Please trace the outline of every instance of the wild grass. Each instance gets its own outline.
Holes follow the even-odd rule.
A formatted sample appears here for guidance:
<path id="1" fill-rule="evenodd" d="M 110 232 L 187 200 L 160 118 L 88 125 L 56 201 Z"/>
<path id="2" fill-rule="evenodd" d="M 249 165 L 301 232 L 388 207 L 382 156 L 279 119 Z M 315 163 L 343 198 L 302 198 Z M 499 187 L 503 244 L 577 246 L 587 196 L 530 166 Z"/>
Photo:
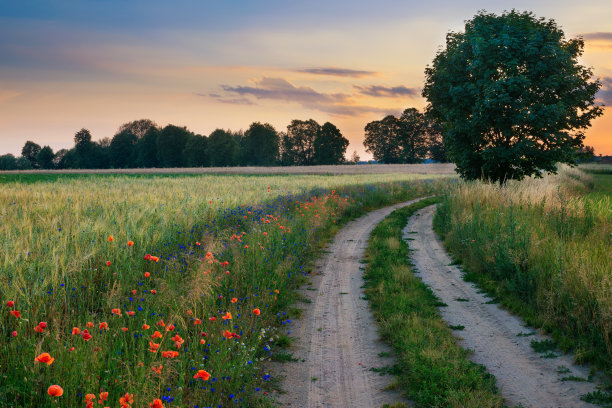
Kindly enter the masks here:
<path id="1" fill-rule="evenodd" d="M 441 318 L 437 308 L 439 302 L 433 293 L 412 271 L 408 258 L 409 250 L 402 238 L 402 230 L 411 214 L 420 208 L 433 204 L 436 198 L 421 201 L 394 212 L 376 227 L 370 237 L 367 252 L 368 263 L 365 275 L 366 283 L 366 293 L 379 325 L 382 338 L 392 344 L 397 359 L 396 363 L 389 371 L 396 376 L 396 386 L 415 402 L 415 407 L 502 407 L 502 400 L 495 387 L 495 378 L 486 372 L 483 366 L 475 364 L 468 359 L 469 352 L 458 346 L 451 330 Z"/>
<path id="2" fill-rule="evenodd" d="M 610 195 L 593 193 L 594 183 L 592 176 L 574 168 L 562 167 L 557 175 L 509 183 L 505 187 L 477 182 L 462 183 L 452 188 L 440 205 L 434 220 L 437 231 L 442 235 L 446 246 L 463 265 L 468 279 L 476 281 L 513 311 L 521 315 L 530 324 L 550 332 L 563 351 L 573 350 L 578 362 L 590 362 L 612 375 L 612 208 Z"/>
<path id="3" fill-rule="evenodd" d="M 309 258 L 315 256 L 318 243 L 348 219 L 376 207 L 432 192 L 437 183 L 416 183 L 419 176 L 403 175 L 313 176 L 97 176 L 43 177 L 3 175 L 0 192 L 0 407 L 85 407 L 87 394 L 110 393 L 103 406 L 116 407 L 121 396 L 133 395 L 133 407 L 148 407 L 156 398 L 167 407 L 234 405 L 239 406 L 264 406 L 270 404 L 260 398 L 271 380 L 260 364 L 271 357 L 271 349 L 282 346 L 287 333 L 283 332 L 295 286 L 301 284 Z M 47 388 L 55 383 L 65 390 L 61 398 L 47 395 Z M 50 365 L 33 362 L 40 353 L 48 353 L 56 360 Z M 211 374 L 207 380 L 194 378 L 199 369 Z M 178 357 L 162 357 L 165 351 L 178 351 Z M 158 330 L 162 337 L 152 336 Z"/>

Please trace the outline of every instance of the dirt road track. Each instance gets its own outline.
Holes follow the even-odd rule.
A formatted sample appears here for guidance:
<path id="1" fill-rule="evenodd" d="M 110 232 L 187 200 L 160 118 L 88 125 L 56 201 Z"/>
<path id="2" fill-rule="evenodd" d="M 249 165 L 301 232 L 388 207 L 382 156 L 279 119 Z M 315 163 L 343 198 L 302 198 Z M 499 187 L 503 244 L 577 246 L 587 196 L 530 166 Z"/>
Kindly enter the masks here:
<path id="1" fill-rule="evenodd" d="M 521 404 L 525 407 L 543 408 L 554 407 L 572 408 L 595 407 L 580 400 L 580 396 L 594 390 L 595 386 L 588 382 L 561 381 L 561 377 L 574 376 L 584 378 L 588 378 L 588 369 L 574 365 L 572 357 L 565 355 L 555 358 L 543 358 L 532 350 L 530 343 L 533 339 L 542 340 L 546 337 L 537 335 L 527 336 L 516 336 L 520 333 L 529 333 L 535 331 L 525 326 L 520 319 L 494 304 L 486 304 L 491 299 L 478 293 L 474 285 L 463 280 L 461 270 L 455 266 L 449 266 L 452 262 L 432 228 L 432 217 L 435 206 L 430 206 L 418 211 L 409 221 L 404 231 L 404 237 L 414 251 L 411 257 L 419 276 L 447 306 L 440 309 L 443 319 L 451 326 L 463 325 L 465 329 L 453 333 L 463 339 L 459 342 L 463 347 L 474 351 L 472 360 L 485 366 L 489 372 L 495 376 L 502 395 L 511 406 Z M 570 371 L 559 375 L 559 366 L 567 367 Z"/>
<path id="2" fill-rule="evenodd" d="M 388 376 L 382 376 L 370 369 L 390 364 L 389 358 L 378 357 L 379 353 L 391 350 L 378 339 L 376 324 L 367 301 L 363 299 L 362 261 L 371 230 L 395 209 L 411 204 L 417 200 L 406 202 L 377 210 L 347 224 L 336 236 L 324 257 L 317 262 L 312 279 L 312 285 L 302 290 L 302 294 L 312 302 L 291 330 L 291 335 L 297 340 L 292 350 L 297 362 L 285 363 L 280 367 L 285 377 L 283 388 L 286 393 L 279 396 L 280 405 L 294 407 L 346 407 L 361 408 L 379 407 L 385 403 L 402 401 L 397 393 L 382 390 L 393 380 Z"/>

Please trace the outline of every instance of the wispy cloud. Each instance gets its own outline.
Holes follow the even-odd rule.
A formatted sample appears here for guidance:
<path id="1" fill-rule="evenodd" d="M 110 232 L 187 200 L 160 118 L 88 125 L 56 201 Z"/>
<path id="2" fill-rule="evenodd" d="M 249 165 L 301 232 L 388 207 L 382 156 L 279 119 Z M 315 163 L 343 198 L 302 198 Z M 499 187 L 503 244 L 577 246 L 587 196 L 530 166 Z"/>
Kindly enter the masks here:
<path id="1" fill-rule="evenodd" d="M 317 75 L 339 76 L 346 77 L 353 77 L 358 78 L 368 76 L 376 75 L 377 73 L 373 71 L 359 70 L 348 69 L 344 68 L 330 67 L 320 67 L 316 68 L 307 68 L 295 70 L 297 72 L 312 74 Z"/>
<path id="2" fill-rule="evenodd" d="M 410 96 L 416 96 L 420 95 L 420 90 L 416 88 L 411 88 L 404 86 L 387 87 L 383 86 L 376 85 L 364 86 L 354 85 L 354 88 L 357 89 L 360 94 L 376 97 L 387 97 Z"/>
<path id="3" fill-rule="evenodd" d="M 608 106 L 612 106 L 612 77 L 601 77 L 602 87 L 597 94 L 597 99 L 601 102 Z"/>
<path id="4" fill-rule="evenodd" d="M 221 88 L 231 95 L 238 95 L 244 98 L 249 97 L 253 97 L 259 100 L 267 99 L 272 100 L 279 100 L 298 103 L 308 109 L 315 110 L 341 116 L 359 116 L 366 113 L 387 113 L 389 109 L 383 109 L 375 107 L 359 105 L 355 104 L 351 99 L 350 95 L 343 93 L 324 93 L 307 86 L 297 86 L 282 78 L 275 78 L 265 77 L 254 82 L 254 86 L 236 86 L 222 85 Z M 226 95 L 221 98 L 228 98 Z"/>
<path id="5" fill-rule="evenodd" d="M 587 40 L 591 40 L 608 41 L 612 42 L 612 32 L 593 32 L 591 33 L 586 33 L 582 34 L 582 37 Z"/>
<path id="6" fill-rule="evenodd" d="M 206 94 L 200 93 L 196 93 L 198 96 L 214 98 L 218 102 L 227 104 L 242 105 L 254 105 L 255 103 L 249 99 L 245 97 L 237 98 L 231 98 L 225 97 L 219 94 L 214 93 Z"/>

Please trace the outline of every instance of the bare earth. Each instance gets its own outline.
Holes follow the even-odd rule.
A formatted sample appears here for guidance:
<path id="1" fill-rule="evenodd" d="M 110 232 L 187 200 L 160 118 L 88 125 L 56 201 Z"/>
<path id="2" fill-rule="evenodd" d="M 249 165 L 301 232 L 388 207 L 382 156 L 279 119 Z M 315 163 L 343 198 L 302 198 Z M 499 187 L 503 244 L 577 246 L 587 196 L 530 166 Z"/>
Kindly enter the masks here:
<path id="1" fill-rule="evenodd" d="M 414 200 L 377 210 L 349 223 L 337 234 L 326 255 L 317 262 L 312 279 L 312 285 L 302 290 L 302 295 L 311 300 L 302 317 L 294 323 L 291 332 L 296 341 L 293 352 L 297 362 L 285 363 L 276 367 L 285 378 L 282 388 L 286 393 L 279 396 L 280 405 L 294 407 L 379 407 L 385 403 L 403 401 L 397 393 L 382 390 L 391 382 L 390 376 L 382 376 L 370 370 L 390 364 L 389 358 L 378 357 L 379 352 L 389 352 L 390 348 L 379 340 L 375 321 L 370 311 L 368 302 L 363 297 L 362 261 L 371 230 L 395 209 L 408 205 L 418 200 Z"/>
<path id="2" fill-rule="evenodd" d="M 595 406 L 583 402 L 578 397 L 595 389 L 594 384 L 587 382 L 561 381 L 562 377 L 575 376 L 587 379 L 589 373 L 587 368 L 575 365 L 572 356 L 566 354 L 556 358 L 543 358 L 532 350 L 530 344 L 531 340 L 542 340 L 547 338 L 538 334 L 524 337 L 516 336 L 520 333 L 530 333 L 536 331 L 526 326 L 520 319 L 494 304 L 486 304 L 490 299 L 478 293 L 474 284 L 463 281 L 461 270 L 454 266 L 449 266 L 452 262 L 432 228 L 432 217 L 435 206 L 431 206 L 417 212 L 409 221 L 404 231 L 404 239 L 413 238 L 407 242 L 414 251 L 411 257 L 419 276 L 448 307 L 440 308 L 443 319 L 450 325 L 459 325 L 466 326 L 464 330 L 453 332 L 462 339 L 459 343 L 465 348 L 473 350 L 472 360 L 485 366 L 489 372 L 495 376 L 502 395 L 509 404 L 540 408 L 557 407 L 571 408 Z M 566 367 L 571 371 L 561 374 L 557 373 L 560 365 Z"/>

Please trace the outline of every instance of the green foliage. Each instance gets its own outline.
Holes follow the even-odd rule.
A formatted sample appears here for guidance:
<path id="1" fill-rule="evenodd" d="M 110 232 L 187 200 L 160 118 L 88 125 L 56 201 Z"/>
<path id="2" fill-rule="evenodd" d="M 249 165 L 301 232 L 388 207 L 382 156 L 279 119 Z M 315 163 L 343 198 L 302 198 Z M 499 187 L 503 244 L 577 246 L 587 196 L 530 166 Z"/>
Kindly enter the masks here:
<path id="1" fill-rule="evenodd" d="M 159 163 L 157 156 L 157 140 L 160 134 L 160 130 L 155 127 L 150 127 L 138 141 L 136 146 L 137 162 L 137 167 L 153 168 L 158 167 Z"/>
<path id="2" fill-rule="evenodd" d="M 137 166 L 135 166 L 137 155 L 136 147 L 138 140 L 137 136 L 127 130 L 124 130 L 114 136 L 109 147 L 109 155 L 110 163 L 113 168 L 132 168 Z"/>
<path id="3" fill-rule="evenodd" d="M 30 162 L 33 168 L 37 168 L 38 166 L 37 158 L 38 154 L 41 150 L 41 146 L 31 141 L 27 141 L 22 149 L 22 156 Z"/>
<path id="4" fill-rule="evenodd" d="M 52 169 L 55 167 L 53 162 L 55 155 L 51 147 L 49 146 L 44 146 L 37 155 L 37 160 L 36 158 L 38 164 L 41 169 Z"/>
<path id="5" fill-rule="evenodd" d="M 191 135 L 187 140 L 183 154 L 183 158 L 185 166 L 190 167 L 198 167 L 209 166 L 210 162 L 208 148 L 208 140 L 205 136 L 197 135 Z"/>
<path id="6" fill-rule="evenodd" d="M 239 146 L 235 137 L 228 131 L 217 129 L 211 133 L 208 139 L 208 151 L 211 166 L 216 167 L 222 167 L 233 166 L 237 164 L 237 159 L 239 152 Z"/>
<path id="7" fill-rule="evenodd" d="M 424 115 L 414 108 L 407 108 L 399 118 L 389 115 L 379 121 L 372 121 L 366 125 L 364 144 L 368 152 L 372 153 L 375 159 L 384 163 L 419 163 L 425 158 L 429 150 L 430 137 L 428 132 L 433 129 L 428 117 Z"/>
<path id="8" fill-rule="evenodd" d="M 408 217 L 419 209 L 437 202 L 434 197 L 395 211 L 375 228 L 371 235 L 367 251 L 368 263 L 365 276 L 366 282 L 366 291 L 376 318 L 380 325 L 381 336 L 392 344 L 398 360 L 391 371 L 397 378 L 397 384 L 414 401 L 416 407 L 502 407 L 502 399 L 497 393 L 494 377 L 486 372 L 483 366 L 472 363 L 468 358 L 469 352 L 458 346 L 450 330 L 441 318 L 437 308 L 438 300 L 430 289 L 413 273 L 408 264 L 409 249 L 402 239 L 402 230 L 406 224 Z"/>
<path id="9" fill-rule="evenodd" d="M 193 134 L 184 127 L 180 127 L 172 125 L 168 125 L 162 129 L 156 140 L 157 156 L 160 167 L 183 167 L 183 152 L 188 139 Z"/>
<path id="10" fill-rule="evenodd" d="M 277 164 L 279 157 L 279 136 L 273 126 L 267 123 L 263 124 L 259 122 L 253 122 L 244 135 L 244 154 L 247 159 L 246 165 L 261 166 L 268 166 Z"/>
<path id="11" fill-rule="evenodd" d="M 444 143 L 461 176 L 466 179 L 484 179 L 502 183 L 509 179 L 520 179 L 530 175 L 539 176 L 541 170 L 554 172 L 556 162 L 574 163 L 576 150 L 582 146 L 584 131 L 593 119 L 603 114 L 600 106 L 594 106 L 595 95 L 602 84 L 597 80 L 592 81 L 592 70 L 579 64 L 584 46 L 583 39 L 565 39 L 563 32 L 554 21 L 536 17 L 530 12 L 519 13 L 513 10 L 499 16 L 482 11 L 465 23 L 465 32 L 449 32 L 446 38 L 446 48 L 437 54 L 432 65 L 425 69 L 426 80 L 422 95 L 429 101 L 428 112 L 443 125 Z"/>
<path id="12" fill-rule="evenodd" d="M 16 159 L 14 155 L 10 154 L 7 154 L 0 156 L 0 170 L 15 170 L 17 167 Z"/>
<path id="13" fill-rule="evenodd" d="M 287 131 L 282 138 L 282 163 L 285 165 L 313 165 L 315 162 L 315 141 L 319 134 L 321 127 L 315 120 L 311 119 L 306 121 L 298 120 L 293 120 L 287 127 Z"/>
<path id="14" fill-rule="evenodd" d="M 350 142 L 345 138 L 337 127 L 329 122 L 325 122 L 321 128 L 314 142 L 314 163 L 320 165 L 334 165 L 344 163 L 346 150 Z"/>

